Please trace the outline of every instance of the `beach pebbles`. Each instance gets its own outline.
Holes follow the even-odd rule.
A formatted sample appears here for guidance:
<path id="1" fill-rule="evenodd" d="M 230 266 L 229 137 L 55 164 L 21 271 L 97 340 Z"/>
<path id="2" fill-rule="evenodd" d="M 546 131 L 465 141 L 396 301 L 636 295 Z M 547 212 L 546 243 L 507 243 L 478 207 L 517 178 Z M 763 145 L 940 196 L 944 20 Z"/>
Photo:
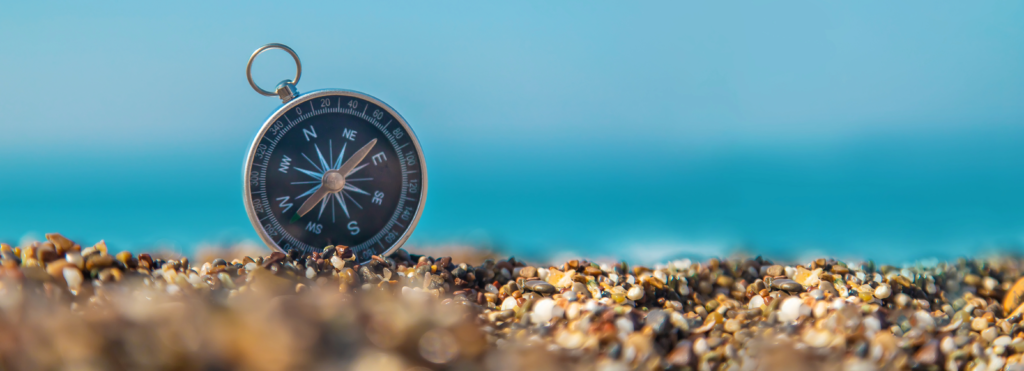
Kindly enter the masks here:
<path id="1" fill-rule="evenodd" d="M 58 234 L 46 234 L 46 241 L 14 246 L 0 244 L 0 367 L 4 369 L 334 369 L 381 370 L 468 369 L 734 370 L 839 369 L 854 370 L 1023 370 L 1024 260 L 1009 258 L 909 265 L 904 268 L 821 258 L 799 264 L 778 264 L 762 257 L 672 261 L 650 267 L 622 262 L 575 260 L 534 264 L 513 258 L 500 259 L 480 253 L 462 258 L 420 256 L 403 251 L 359 265 L 348 246 L 328 246 L 315 254 L 278 253 L 191 260 L 176 255 L 110 253 L 104 243 L 84 247 Z"/>

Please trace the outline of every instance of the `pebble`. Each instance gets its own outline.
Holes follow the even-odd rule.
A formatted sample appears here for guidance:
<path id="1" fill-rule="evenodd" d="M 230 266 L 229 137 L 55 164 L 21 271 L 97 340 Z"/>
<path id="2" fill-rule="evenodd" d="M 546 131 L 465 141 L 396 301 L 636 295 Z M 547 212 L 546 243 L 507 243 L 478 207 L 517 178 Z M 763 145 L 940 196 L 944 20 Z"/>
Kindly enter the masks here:
<path id="1" fill-rule="evenodd" d="M 993 340 L 993 345 L 998 346 L 1007 346 L 1011 345 L 1012 340 L 1009 336 L 1005 335 L 1003 335 L 998 337 Z"/>
<path id="2" fill-rule="evenodd" d="M 940 349 L 942 353 L 947 355 L 951 353 L 957 349 L 957 347 L 952 336 L 945 336 L 940 343 Z"/>
<path id="3" fill-rule="evenodd" d="M 750 300 L 748 303 L 748 308 L 751 309 L 760 309 L 765 303 L 764 298 L 759 295 L 754 295 Z"/>
<path id="4" fill-rule="evenodd" d="M 733 333 L 740 331 L 742 329 L 742 325 L 740 321 L 736 319 L 730 319 L 725 321 L 724 325 L 724 329 L 726 332 Z"/>
<path id="5" fill-rule="evenodd" d="M 537 268 L 531 266 L 527 266 L 519 270 L 519 276 L 526 278 L 532 278 L 537 277 L 538 272 Z"/>
<path id="6" fill-rule="evenodd" d="M 557 291 L 556 287 L 544 281 L 538 280 L 529 280 L 531 281 L 526 281 L 525 285 L 526 289 L 541 293 L 553 293 Z"/>
<path id="7" fill-rule="evenodd" d="M 989 323 L 987 319 L 979 317 L 972 320 L 971 325 L 971 329 L 975 331 L 981 332 L 989 327 Z"/>
<path id="8" fill-rule="evenodd" d="M 555 317 L 555 308 L 558 308 L 561 312 L 561 308 L 557 307 L 554 300 L 547 298 L 542 298 L 534 303 L 532 310 L 532 319 L 533 323 L 541 324 L 545 324 Z"/>
<path id="9" fill-rule="evenodd" d="M 991 342 L 992 341 L 996 339 L 998 335 L 998 333 L 997 329 L 993 327 L 989 327 L 981 331 L 981 337 L 987 341 Z"/>
<path id="10" fill-rule="evenodd" d="M 640 300 L 644 295 L 644 291 L 642 287 L 638 285 L 634 285 L 627 291 L 626 296 L 629 299 L 635 301 Z"/>
<path id="11" fill-rule="evenodd" d="M 771 287 L 782 290 L 787 291 L 803 291 L 803 286 L 795 281 L 788 279 L 778 279 L 771 282 Z"/>
<path id="12" fill-rule="evenodd" d="M 888 298 L 891 294 L 891 287 L 887 284 L 880 284 L 874 291 L 874 297 L 880 299 L 884 299 Z"/>
<path id="13" fill-rule="evenodd" d="M 62 273 L 65 280 L 68 286 L 71 290 L 76 291 L 80 288 L 84 278 L 80 270 L 74 267 L 64 267 Z"/>
<path id="14" fill-rule="evenodd" d="M 801 299 L 795 297 L 791 297 L 783 300 L 779 308 L 779 320 L 785 322 L 793 322 L 801 316 L 809 315 L 811 310 L 805 305 Z"/>
<path id="15" fill-rule="evenodd" d="M 514 298 L 510 296 L 505 299 L 502 303 L 501 308 L 503 310 L 513 310 L 519 307 L 519 306 L 517 302 Z"/>

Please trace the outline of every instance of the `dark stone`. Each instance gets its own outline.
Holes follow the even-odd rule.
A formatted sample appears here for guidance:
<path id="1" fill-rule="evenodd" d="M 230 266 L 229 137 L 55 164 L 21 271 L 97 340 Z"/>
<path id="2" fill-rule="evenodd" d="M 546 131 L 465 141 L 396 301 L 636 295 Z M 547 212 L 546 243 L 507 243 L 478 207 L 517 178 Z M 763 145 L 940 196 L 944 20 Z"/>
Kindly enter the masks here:
<path id="1" fill-rule="evenodd" d="M 212 266 L 216 267 L 219 266 L 227 266 L 227 262 L 223 259 L 221 258 L 217 258 L 212 261 Z"/>
<path id="2" fill-rule="evenodd" d="M 788 279 L 777 279 L 772 281 L 771 286 L 776 289 L 787 291 L 803 291 L 804 289 L 802 285 L 792 280 Z"/>
<path id="3" fill-rule="evenodd" d="M 537 292 L 542 293 L 553 293 L 558 290 L 552 285 L 546 282 L 539 280 L 530 280 L 525 283 L 526 289 Z"/>
<path id="4" fill-rule="evenodd" d="M 654 332 L 658 334 L 663 334 L 673 327 L 669 324 L 669 315 L 665 311 L 658 309 L 653 309 L 646 315 L 645 324 L 651 327 Z"/>

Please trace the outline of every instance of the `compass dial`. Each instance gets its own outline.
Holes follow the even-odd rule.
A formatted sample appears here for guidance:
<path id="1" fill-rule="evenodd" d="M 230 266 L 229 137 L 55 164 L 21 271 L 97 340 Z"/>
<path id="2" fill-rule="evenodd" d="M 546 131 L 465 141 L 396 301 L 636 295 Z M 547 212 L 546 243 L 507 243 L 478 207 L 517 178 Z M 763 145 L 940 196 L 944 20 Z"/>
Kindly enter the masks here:
<path id="1" fill-rule="evenodd" d="M 276 112 L 266 123 L 250 149 L 245 170 L 246 206 L 250 219 L 266 243 L 285 252 L 296 249 L 305 252 L 319 251 L 327 245 L 351 246 L 361 262 L 373 255 L 385 255 L 405 242 L 418 220 L 426 193 L 426 175 L 419 143 L 403 118 L 385 104 L 369 96 L 349 91 L 328 90 L 306 94 L 291 101 Z"/>

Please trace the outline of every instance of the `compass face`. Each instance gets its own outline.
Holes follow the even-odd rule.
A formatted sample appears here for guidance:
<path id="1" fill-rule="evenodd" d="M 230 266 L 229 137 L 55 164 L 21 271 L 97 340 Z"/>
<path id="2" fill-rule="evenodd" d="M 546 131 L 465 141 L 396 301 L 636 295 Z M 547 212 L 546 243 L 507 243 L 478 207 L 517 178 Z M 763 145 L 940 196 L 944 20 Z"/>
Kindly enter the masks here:
<path id="1" fill-rule="evenodd" d="M 250 219 L 266 243 L 285 252 L 296 249 L 305 252 L 321 251 L 327 245 L 349 245 L 362 262 L 374 255 L 385 255 L 403 244 L 418 221 L 426 194 L 426 176 L 420 146 L 414 134 L 403 119 L 388 106 L 369 96 L 349 91 L 327 90 L 299 96 L 278 110 L 266 123 L 250 149 L 245 170 L 245 200 Z"/>

